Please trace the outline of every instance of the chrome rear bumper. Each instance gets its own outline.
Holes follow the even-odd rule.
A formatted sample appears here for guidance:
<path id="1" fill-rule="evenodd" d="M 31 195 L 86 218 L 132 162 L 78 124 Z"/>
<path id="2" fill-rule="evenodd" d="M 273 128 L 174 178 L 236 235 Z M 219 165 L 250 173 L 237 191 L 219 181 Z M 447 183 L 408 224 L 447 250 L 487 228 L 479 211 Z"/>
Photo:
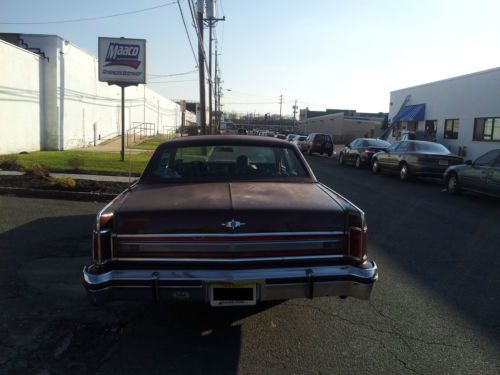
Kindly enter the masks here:
<path id="1" fill-rule="evenodd" d="M 378 271 L 375 262 L 367 262 L 362 266 L 343 265 L 327 266 L 252 269 L 182 270 L 156 270 L 152 269 L 144 270 L 132 269 L 101 272 L 92 266 L 83 268 L 83 284 L 87 291 L 89 297 L 93 303 L 100 304 L 113 300 L 131 299 L 173 301 L 178 300 L 204 302 L 208 302 L 210 285 L 218 283 L 256 283 L 257 301 L 283 300 L 297 298 L 310 298 L 324 296 L 349 296 L 361 299 L 369 299 L 374 283 L 378 278 Z"/>

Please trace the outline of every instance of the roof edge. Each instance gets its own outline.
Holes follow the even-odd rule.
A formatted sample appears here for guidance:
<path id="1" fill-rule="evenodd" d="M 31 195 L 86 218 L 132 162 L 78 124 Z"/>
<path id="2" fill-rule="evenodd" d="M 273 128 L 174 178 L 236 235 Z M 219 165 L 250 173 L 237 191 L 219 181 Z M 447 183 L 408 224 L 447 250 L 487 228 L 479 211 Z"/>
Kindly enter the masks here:
<path id="1" fill-rule="evenodd" d="M 499 73 L 500 71 L 500 67 L 497 67 L 489 69 L 480 71 L 457 76 L 444 79 L 421 84 L 390 91 L 390 93 L 392 93 L 406 90 L 416 88 L 423 87 L 440 83 L 462 79 L 484 74 L 498 71 Z"/>

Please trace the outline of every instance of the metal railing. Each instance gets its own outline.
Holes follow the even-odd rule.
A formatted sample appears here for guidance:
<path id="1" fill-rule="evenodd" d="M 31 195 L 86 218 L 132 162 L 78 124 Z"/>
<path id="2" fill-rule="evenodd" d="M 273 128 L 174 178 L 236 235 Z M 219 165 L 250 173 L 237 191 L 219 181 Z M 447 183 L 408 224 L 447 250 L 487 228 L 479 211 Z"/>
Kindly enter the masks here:
<path id="1" fill-rule="evenodd" d="M 127 147 L 135 144 L 139 142 L 143 139 L 147 137 L 151 137 L 157 134 L 156 124 L 154 123 L 133 122 L 131 127 L 126 131 L 126 143 Z"/>
<path id="2" fill-rule="evenodd" d="M 113 132 L 105 135 L 101 135 L 99 134 L 96 139 L 96 143 L 103 143 L 107 141 L 111 140 L 121 135 L 121 133 L 119 132 Z M 95 147 L 95 144 L 94 145 Z"/>

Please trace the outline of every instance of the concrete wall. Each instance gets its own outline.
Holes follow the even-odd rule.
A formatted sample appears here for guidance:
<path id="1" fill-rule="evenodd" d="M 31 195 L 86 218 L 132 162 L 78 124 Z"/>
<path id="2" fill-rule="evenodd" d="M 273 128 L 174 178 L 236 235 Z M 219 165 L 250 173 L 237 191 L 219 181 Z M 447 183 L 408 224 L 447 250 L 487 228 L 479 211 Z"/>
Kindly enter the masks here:
<path id="1" fill-rule="evenodd" d="M 121 88 L 98 81 L 98 61 L 96 57 L 66 40 L 54 35 L 21 34 L 22 41 L 31 48 L 38 48 L 45 53 L 46 58 L 41 58 L 5 42 L 1 45 L 8 45 L 9 51 L 0 55 L 13 66 L 12 74 L 3 75 L 23 80 L 24 72 L 34 70 L 26 67 L 19 68 L 18 58 L 10 50 L 15 50 L 19 54 L 24 54 L 41 61 L 36 67 L 36 80 L 31 79 L 30 83 L 43 88 L 40 102 L 41 114 L 35 123 L 38 135 L 37 148 L 49 150 L 59 150 L 86 147 L 120 134 L 121 130 Z M 125 126 L 127 131 L 139 123 L 152 123 L 157 133 L 172 133 L 181 123 L 180 105 L 160 95 L 144 85 L 125 87 Z M 13 134 L 9 139 L 14 144 L 19 144 L 19 138 Z M 8 110 L 9 115 L 18 117 L 20 111 Z M 22 88 L 17 81 L 12 84 L 14 88 Z M 3 78 L 0 78 L 0 85 L 4 85 Z"/>
<path id="2" fill-rule="evenodd" d="M 378 121 L 353 119 L 347 118 L 341 113 L 315 117 L 313 117 L 300 121 L 299 126 L 300 132 L 304 134 L 315 133 L 323 133 L 331 135 L 334 141 L 342 143 L 349 142 L 356 138 L 368 136 L 369 137 L 378 137 L 381 133 L 381 123 Z"/>
<path id="3" fill-rule="evenodd" d="M 0 65 L 1 69 L 0 80 L 0 154 L 17 153 L 23 151 L 35 151 L 40 149 L 40 86 L 39 73 L 43 63 L 38 55 L 32 53 L 0 40 Z"/>
<path id="4" fill-rule="evenodd" d="M 60 52 L 62 41 L 60 38 L 54 35 L 29 35 L 23 34 L 22 39 L 30 48 L 39 48 L 44 52 L 45 56 L 39 78 L 42 83 L 43 88 L 41 97 L 42 115 L 40 120 L 41 136 L 41 148 L 48 150 L 58 150 L 62 145 L 62 130 L 59 125 L 60 114 L 59 110 L 60 104 L 58 96 L 58 90 L 60 79 L 59 64 Z"/>
<path id="5" fill-rule="evenodd" d="M 500 142 L 473 141 L 474 119 L 480 117 L 500 117 L 500 68 L 490 70 L 399 90 L 391 92 L 389 118 L 393 119 L 407 95 L 411 95 L 408 105 L 417 104 L 426 104 L 425 120 L 437 120 L 437 141 L 448 147 L 452 152 L 457 153 L 459 146 L 467 146 L 466 159 L 473 159 L 492 149 L 500 148 Z M 444 139 L 445 119 L 460 119 L 460 125 L 457 139 Z M 418 130 L 423 130 L 426 122 L 422 121 L 418 123 Z"/>
<path id="6" fill-rule="evenodd" d="M 381 121 L 365 120 L 360 120 L 354 119 L 344 118 L 342 133 L 347 141 L 345 142 L 350 142 L 356 138 L 363 137 L 376 138 L 382 134 L 381 125 Z"/>
<path id="7" fill-rule="evenodd" d="M 134 122 L 140 122 L 153 123 L 157 125 L 157 130 L 161 133 L 165 134 L 170 133 L 180 126 L 181 120 L 181 115 L 180 106 L 176 103 L 160 95 L 148 87 L 143 85 L 126 88 L 126 97 L 132 98 L 129 104 L 131 108 L 129 126 Z"/>
<path id="8" fill-rule="evenodd" d="M 119 130 L 119 114 L 120 97 L 119 89 L 98 81 L 97 59 L 81 49 L 69 43 L 63 41 L 60 60 L 59 59 L 60 81 L 58 90 L 59 110 L 62 114 L 60 128 L 63 132 L 61 149 L 68 149 L 88 146 L 97 143 L 107 135 L 116 134 Z"/>

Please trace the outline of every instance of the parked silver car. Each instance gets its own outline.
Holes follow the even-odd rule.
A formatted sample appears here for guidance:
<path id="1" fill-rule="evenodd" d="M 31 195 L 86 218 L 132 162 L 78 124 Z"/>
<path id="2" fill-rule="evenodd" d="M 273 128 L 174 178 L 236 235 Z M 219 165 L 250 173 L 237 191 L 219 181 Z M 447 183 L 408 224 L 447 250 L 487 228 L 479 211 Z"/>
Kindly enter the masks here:
<path id="1" fill-rule="evenodd" d="M 488 152 L 478 158 L 473 163 L 470 159 L 464 164 L 457 165 L 449 167 L 445 172 L 443 177 L 448 193 L 455 194 L 463 190 L 471 191 L 498 197 L 500 198 L 500 149 L 496 149 Z"/>

